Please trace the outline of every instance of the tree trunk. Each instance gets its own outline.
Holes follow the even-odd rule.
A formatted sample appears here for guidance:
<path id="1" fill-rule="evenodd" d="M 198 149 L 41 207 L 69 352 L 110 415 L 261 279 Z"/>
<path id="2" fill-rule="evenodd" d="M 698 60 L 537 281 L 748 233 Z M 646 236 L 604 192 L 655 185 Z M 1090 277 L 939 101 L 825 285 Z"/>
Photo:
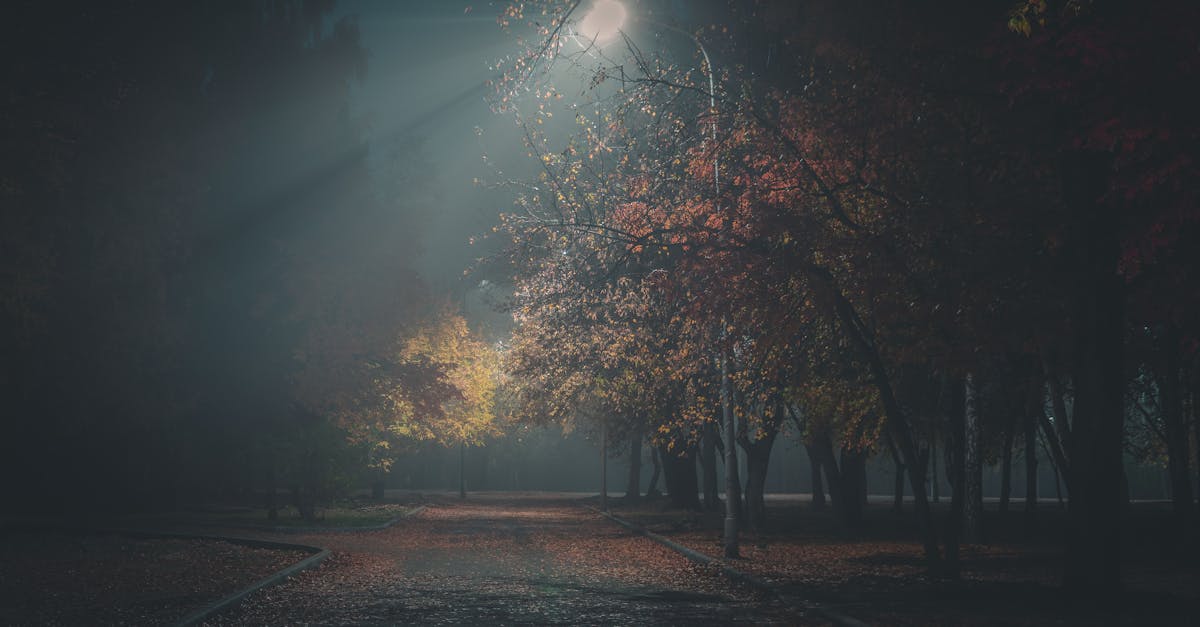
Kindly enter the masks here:
<path id="1" fill-rule="evenodd" d="M 1037 475 L 1038 471 L 1037 448 L 1037 426 L 1039 418 L 1043 411 L 1042 407 L 1035 408 L 1030 407 L 1024 421 L 1024 449 L 1026 486 L 1025 491 L 1025 523 L 1027 536 L 1031 536 L 1036 528 L 1036 514 L 1038 498 L 1038 486 Z"/>
<path id="2" fill-rule="evenodd" d="M 945 538 L 946 560 L 944 575 L 949 578 L 958 578 L 960 573 L 959 546 L 962 528 L 966 481 L 963 449 L 964 439 L 965 387 L 959 380 L 949 380 L 945 383 L 948 388 L 944 396 L 948 401 L 947 429 L 945 435 L 946 475 L 952 489 L 951 496 L 951 506 L 947 518 Z"/>
<path id="3" fill-rule="evenodd" d="M 902 513 L 903 509 L 905 466 L 889 437 L 887 440 L 887 447 L 894 462 L 895 472 L 893 494 L 893 511 L 898 514 Z"/>
<path id="4" fill-rule="evenodd" d="M 669 451 L 663 445 L 659 451 L 668 496 L 673 506 L 684 509 L 700 511 L 701 507 L 698 494 L 698 485 L 696 473 L 696 463 L 692 451 L 688 450 L 682 455 Z"/>
<path id="5" fill-rule="evenodd" d="M 810 463 L 811 489 L 812 498 L 811 505 L 813 509 L 820 510 L 824 508 L 826 504 L 825 494 L 822 483 L 822 465 L 814 454 L 812 446 L 805 442 L 805 447 Z"/>
<path id="6" fill-rule="evenodd" d="M 978 544 L 981 540 L 982 508 L 982 473 L 980 447 L 980 420 L 978 408 L 977 387 L 972 373 L 968 373 L 964 380 L 965 409 L 964 414 L 964 471 L 965 485 L 963 517 L 963 541 L 970 544 Z"/>
<path id="7" fill-rule="evenodd" d="M 1064 447 L 1069 446 L 1069 442 L 1071 429 L 1070 424 L 1070 418 L 1066 409 L 1064 391 L 1060 382 L 1059 373 L 1054 370 L 1049 359 L 1043 359 L 1044 374 L 1051 399 L 1051 406 L 1054 413 L 1053 432 L 1057 437 L 1058 442 Z"/>
<path id="8" fill-rule="evenodd" d="M 725 434 L 726 511 L 724 520 L 723 553 L 726 558 L 735 558 L 739 556 L 738 536 L 739 520 L 739 512 L 741 500 L 735 442 L 736 438 L 735 415 L 733 411 L 728 366 L 728 348 L 722 345 L 720 361 L 720 397 Z"/>
<path id="9" fill-rule="evenodd" d="M 385 495 L 386 483 L 381 471 L 376 473 L 376 475 L 372 482 L 371 489 L 371 498 L 376 501 L 380 501 L 384 499 Z"/>
<path id="10" fill-rule="evenodd" d="M 1165 354 L 1165 364 L 1161 397 L 1165 407 L 1163 414 L 1166 429 L 1168 454 L 1168 470 L 1170 477 L 1172 507 L 1177 529 L 1180 533 L 1185 533 L 1192 513 L 1192 492 L 1190 478 L 1187 426 L 1184 421 L 1180 376 L 1179 333 L 1173 322 L 1167 321 L 1163 350 Z"/>
<path id="11" fill-rule="evenodd" d="M 600 446 L 600 458 L 601 463 L 600 476 L 600 496 L 601 510 L 606 512 L 609 511 L 608 503 L 607 482 L 607 433 L 606 422 L 602 421 L 601 425 Z"/>
<path id="12" fill-rule="evenodd" d="M 717 441 L 719 437 L 716 422 L 709 421 L 705 423 L 702 434 L 700 459 L 702 471 L 703 505 L 705 511 L 715 512 L 720 510 L 721 506 L 717 469 Z"/>
<path id="13" fill-rule="evenodd" d="M 840 524 L 848 531 L 856 531 L 861 527 L 863 510 L 863 494 L 865 486 L 865 465 L 868 455 L 866 451 L 858 451 L 842 447 L 839 460 L 835 454 L 829 434 L 824 432 L 814 437 L 813 449 L 826 473 L 834 512 Z"/>
<path id="14" fill-rule="evenodd" d="M 1058 506 L 1060 509 L 1064 506 L 1063 483 L 1061 476 L 1061 473 L 1057 465 L 1051 462 L 1051 466 L 1054 474 L 1054 483 L 1056 491 L 1056 498 Z"/>
<path id="15" fill-rule="evenodd" d="M 316 521 L 315 506 L 315 502 L 311 491 L 305 489 L 299 485 L 293 485 L 291 492 L 294 504 L 303 520 L 310 523 Z"/>
<path id="16" fill-rule="evenodd" d="M 651 452 L 652 474 L 648 483 L 648 487 L 646 493 L 646 498 L 656 498 L 661 495 L 658 487 L 658 483 L 662 469 L 659 452 L 657 447 L 651 446 Z"/>
<path id="17" fill-rule="evenodd" d="M 460 442 L 459 453 L 459 499 L 466 499 L 465 478 L 465 442 Z"/>
<path id="18" fill-rule="evenodd" d="M 938 455 L 936 446 L 937 442 L 935 433 L 930 442 L 929 459 L 931 465 L 930 474 L 930 481 L 933 503 L 940 503 L 939 486 L 939 479 L 937 461 Z"/>
<path id="19" fill-rule="evenodd" d="M 641 496 L 640 491 L 641 460 L 642 450 L 642 436 L 640 432 L 635 432 L 630 439 L 629 476 L 628 476 L 625 499 L 628 503 L 635 503 L 639 501 Z"/>
<path id="20" fill-rule="evenodd" d="M 842 486 L 841 494 L 843 498 L 836 499 L 834 505 L 836 509 L 840 508 L 842 520 L 849 529 L 857 529 L 861 527 L 863 516 L 863 509 L 866 484 L 866 473 L 865 468 L 868 454 L 866 450 L 853 450 L 845 447 L 841 449 L 840 462 L 840 475 Z"/>
<path id="21" fill-rule="evenodd" d="M 278 512 L 277 489 L 274 471 L 268 471 L 267 480 L 266 505 L 267 513 L 267 519 L 270 521 L 276 521 L 278 517 Z"/>
<path id="22" fill-rule="evenodd" d="M 1054 416 L 1053 424 L 1044 409 L 1044 399 L 1039 399 L 1038 416 L 1044 439 L 1055 476 L 1055 486 L 1060 506 L 1062 505 L 1062 487 L 1064 483 L 1069 494 L 1071 488 L 1071 469 L 1067 455 L 1070 443 L 1071 431 L 1070 419 L 1065 404 L 1065 393 L 1059 382 L 1059 374 L 1053 369 L 1051 361 L 1043 355 L 1043 370 Z"/>
<path id="23" fill-rule="evenodd" d="M 1011 495 L 1012 463 L 1012 456 L 1017 422 L 1010 414 L 1005 423 L 1004 439 L 1001 462 L 1001 482 L 999 506 L 999 511 L 1002 515 L 1008 512 Z"/>
<path id="24" fill-rule="evenodd" d="M 852 455 L 843 454 L 840 466 L 834 452 L 830 436 L 826 431 L 812 435 L 812 443 L 809 450 L 823 468 L 827 479 L 834 512 L 839 522 L 847 529 L 856 529 L 861 521 L 861 504 L 853 477 L 847 479 L 846 475 L 854 473 L 850 465 Z"/>
<path id="25" fill-rule="evenodd" d="M 1071 486 L 1070 478 L 1071 476 L 1069 462 L 1059 436 L 1052 429 L 1044 410 L 1040 410 L 1036 415 L 1042 427 L 1043 439 L 1046 444 L 1051 462 L 1056 474 L 1056 479 L 1061 476 L 1062 481 L 1066 486 L 1069 493 Z"/>
<path id="26" fill-rule="evenodd" d="M 766 511 L 765 506 L 765 485 L 771 451 L 778 432 L 777 422 L 775 428 L 765 425 L 763 437 L 750 442 L 746 437 L 738 439 L 746 452 L 747 466 L 746 501 L 748 518 L 751 528 L 760 533 L 765 530 Z"/>
<path id="27" fill-rule="evenodd" d="M 735 515 L 739 530 L 743 526 L 745 519 L 745 495 L 743 494 L 742 485 L 740 477 L 742 470 L 740 465 L 734 464 L 737 471 L 735 474 L 735 482 L 732 488 L 733 492 L 733 496 L 732 500 L 735 505 Z M 724 448 L 720 451 L 724 456 Z M 726 485 L 727 488 L 731 486 Z"/>
<path id="28" fill-rule="evenodd" d="M 832 274 L 826 268 L 810 268 L 810 273 L 827 286 L 834 301 L 837 317 L 843 329 L 868 364 L 873 382 L 880 395 L 880 399 L 886 415 L 885 427 L 897 446 L 902 458 L 909 469 L 910 486 L 914 497 L 915 509 L 922 532 L 922 541 L 927 570 L 937 575 L 942 569 L 941 558 L 932 511 L 926 495 L 923 477 L 916 472 L 917 464 L 913 463 L 917 457 L 916 446 L 910 421 L 895 396 L 887 369 L 870 329 L 859 317 L 852 304 L 838 287 Z"/>
<path id="29" fill-rule="evenodd" d="M 1193 359 L 1193 365 L 1190 372 L 1192 384 L 1191 401 L 1191 418 L 1194 449 L 1197 455 L 1196 474 L 1195 483 L 1197 491 L 1197 499 L 1200 503 L 1200 358 Z"/>
<path id="30" fill-rule="evenodd" d="M 1120 254 L 1118 210 L 1098 202 L 1109 165 L 1105 158 L 1079 159 L 1067 168 L 1065 190 L 1074 214 L 1075 246 L 1079 254 L 1074 293 L 1073 321 L 1075 325 L 1075 401 L 1069 443 L 1071 469 L 1064 585 L 1070 592 L 1112 599 L 1121 589 L 1121 519 L 1125 504 L 1121 499 L 1124 405 L 1124 279 L 1117 273 Z"/>

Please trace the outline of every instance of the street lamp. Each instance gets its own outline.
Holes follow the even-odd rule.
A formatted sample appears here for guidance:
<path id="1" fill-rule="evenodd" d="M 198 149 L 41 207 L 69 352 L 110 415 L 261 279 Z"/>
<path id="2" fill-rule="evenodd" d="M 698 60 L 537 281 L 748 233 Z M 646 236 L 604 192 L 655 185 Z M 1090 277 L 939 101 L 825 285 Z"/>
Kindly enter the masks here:
<path id="1" fill-rule="evenodd" d="M 721 339 L 720 368 L 721 374 L 720 397 L 724 427 L 726 483 L 726 508 L 724 524 L 724 555 L 731 558 L 739 556 L 738 537 L 738 514 L 739 502 L 738 470 L 735 444 L 736 434 L 731 399 L 730 378 L 728 370 L 728 350 L 725 345 L 727 321 L 722 317 L 720 335 Z M 615 39 L 621 32 L 628 15 L 624 6 L 617 0 L 595 0 L 590 11 L 580 20 L 576 31 L 581 38 L 586 39 L 586 47 L 602 45 Z M 703 70 L 707 77 L 709 86 L 711 140 L 716 144 L 718 136 L 714 70 L 710 58 L 702 41 L 695 34 L 671 25 L 651 20 L 641 20 L 647 24 L 686 36 L 697 46 L 704 60 Z M 720 195 L 719 156 L 714 150 L 713 163 L 713 181 L 715 197 L 719 201 Z"/>
<path id="2" fill-rule="evenodd" d="M 626 7 L 616 0 L 595 0 L 591 9 L 579 22 L 576 29 L 577 33 L 589 43 L 601 46 L 613 40 L 619 35 L 627 17 Z"/>

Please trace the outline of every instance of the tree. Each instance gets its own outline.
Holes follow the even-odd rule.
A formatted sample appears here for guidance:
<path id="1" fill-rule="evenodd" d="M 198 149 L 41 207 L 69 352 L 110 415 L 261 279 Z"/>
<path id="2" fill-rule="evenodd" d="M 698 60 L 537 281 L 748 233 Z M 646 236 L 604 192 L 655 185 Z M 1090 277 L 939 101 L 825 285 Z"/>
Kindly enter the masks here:
<path id="1" fill-rule="evenodd" d="M 500 108 L 527 112 L 521 93 L 535 93 L 526 146 L 543 166 L 534 192 L 519 198 L 523 213 L 507 225 L 520 250 L 538 258 L 524 242 L 555 241 L 545 248 L 577 261 L 578 286 L 611 285 L 613 276 L 637 277 L 673 308 L 674 374 L 705 396 L 704 357 L 731 353 L 730 371 L 757 383 L 730 390 L 750 416 L 773 404 L 771 388 L 795 405 L 804 385 L 871 385 L 878 411 L 839 415 L 834 424 L 865 415 L 877 426 L 850 437 L 868 444 L 833 462 L 837 427 L 827 430 L 829 445 L 813 440 L 835 497 L 856 474 L 856 454 L 884 433 L 909 476 L 929 571 L 955 577 L 962 514 L 978 521 L 978 469 L 1007 413 L 1020 413 L 1041 430 L 1071 495 L 1073 525 L 1066 581 L 1079 590 L 1112 592 L 1116 571 L 1121 420 L 1127 292 L 1136 287 L 1153 312 L 1179 324 L 1194 305 L 1194 286 L 1176 280 L 1193 272 L 1178 238 L 1195 233 L 1195 190 L 1184 183 L 1193 163 L 1194 119 L 1166 95 L 1161 67 L 1194 72 L 1194 35 L 1184 31 L 1192 8 L 1158 14 L 1126 4 L 1066 3 L 1065 11 L 1047 17 L 1046 2 L 1021 3 L 1012 16 L 1029 41 L 1001 31 L 992 5 L 900 9 L 829 3 L 740 3 L 704 9 L 722 28 L 697 28 L 708 54 L 720 60 L 714 92 L 669 44 L 577 48 L 564 31 L 578 2 L 514 3 L 507 17 L 521 19 L 532 6 L 545 9 L 540 38 L 513 66 L 497 92 Z M 559 144 L 550 138 L 557 89 L 547 68 L 566 66 L 582 74 L 588 99 L 571 113 L 581 131 Z M 941 436 L 956 494 L 950 523 L 938 529 L 925 494 L 927 452 Z M 1026 370 L 1040 361 L 1054 412 L 1035 411 Z M 983 381 L 983 412 L 967 412 L 964 381 Z M 1026 429 L 1027 464 L 1036 463 L 1036 429 Z M 1163 41 L 1149 41 L 1163 18 L 1173 20 Z M 1186 294 L 1165 306 L 1150 295 Z M 718 192 L 710 185 L 716 162 L 723 182 Z M 1127 18 L 1138 25 L 1125 33 L 1117 25 Z M 950 391 L 935 402 L 938 380 Z"/>
<path id="2" fill-rule="evenodd" d="M 1177 184 L 1195 164 L 1188 138 L 1196 136 L 1193 98 L 1173 96 L 1173 84 L 1195 72 L 1196 34 L 1181 26 L 1196 18 L 1196 8 L 1185 4 L 1152 7 L 1122 2 L 1096 3 L 1022 2 L 1013 7 L 1009 27 L 1027 38 L 1008 47 L 1012 66 L 1018 70 L 1011 93 L 1027 106 L 1045 108 L 1061 125 L 1054 137 L 1061 152 L 1059 169 L 1066 211 L 1061 231 L 1075 285 L 1071 288 L 1075 397 L 1069 444 L 1071 471 L 1070 530 L 1065 584 L 1080 594 L 1110 594 L 1120 589 L 1120 498 L 1124 375 L 1124 340 L 1130 291 L 1139 287 L 1139 278 L 1157 270 L 1170 276 L 1189 271 L 1187 265 L 1177 265 L 1173 251 L 1194 233 L 1198 207 L 1195 186 Z M 1178 308 L 1157 308 L 1172 318 Z"/>

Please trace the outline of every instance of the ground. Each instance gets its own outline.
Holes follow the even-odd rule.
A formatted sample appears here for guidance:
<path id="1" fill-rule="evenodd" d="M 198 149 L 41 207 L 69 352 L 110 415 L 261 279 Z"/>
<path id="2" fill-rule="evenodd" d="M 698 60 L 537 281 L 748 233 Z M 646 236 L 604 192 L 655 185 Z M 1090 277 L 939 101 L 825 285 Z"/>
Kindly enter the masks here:
<path id="1" fill-rule="evenodd" d="M 170 624 L 188 613 L 307 557 L 307 553 L 240 546 L 217 540 L 147 539 L 113 534 L 54 531 L 6 530 L 0 536 L 0 625 L 58 624 Z"/>
<path id="2" fill-rule="evenodd" d="M 209 622 L 218 625 L 269 624 L 829 624 L 828 616 L 812 609 L 816 604 L 840 616 L 878 625 L 1200 625 L 1200 572 L 1193 554 L 1175 544 L 1161 526 L 1168 513 L 1160 506 L 1131 507 L 1127 522 L 1126 594 L 1120 599 L 1064 600 L 1058 587 L 1063 510 L 1044 507 L 1034 527 L 1026 527 L 1019 511 L 1001 517 L 993 508 L 986 520 L 987 544 L 963 547 L 963 580 L 951 582 L 925 577 L 912 512 L 895 513 L 883 502 L 869 506 L 863 526 L 849 535 L 830 516 L 794 499 L 771 501 L 767 529 L 742 535 L 741 557 L 724 562 L 771 584 L 769 593 L 732 582 L 714 566 L 702 566 L 587 509 L 599 501 L 569 494 L 471 494 L 465 502 L 454 495 L 421 495 L 398 494 L 393 510 L 426 506 L 388 529 L 350 532 L 214 528 L 211 517 L 196 518 L 200 534 L 224 533 L 325 547 L 333 553 L 323 565 L 256 593 Z M 253 548 L 214 541 L 133 539 L 126 537 L 8 530 L 0 539 L 0 624 L 167 623 L 307 556 L 301 553 Z M 701 553 L 719 557 L 721 516 L 666 509 L 662 500 L 631 505 L 613 498 L 612 512 Z"/>
<path id="3" fill-rule="evenodd" d="M 1168 531 L 1169 512 L 1165 503 L 1135 503 L 1126 511 L 1123 573 L 1126 589 L 1122 597 L 1066 599 L 1060 590 L 1065 509 L 1043 501 L 1034 519 L 1025 518 L 1020 500 L 1003 516 L 994 501 L 987 503 L 984 529 L 986 543 L 961 547 L 961 580 L 951 581 L 927 577 L 919 533 L 910 501 L 900 514 L 892 510 L 890 499 L 872 499 L 860 527 L 850 533 L 838 525 L 828 508 L 815 512 L 808 501 L 792 497 L 769 500 L 767 525 L 762 533 L 742 533 L 739 559 L 727 561 L 735 568 L 775 584 L 784 597 L 822 605 L 869 624 L 902 625 L 1196 625 L 1200 622 L 1200 560 L 1193 549 L 1179 545 Z M 722 556 L 723 513 L 684 512 L 667 508 L 662 500 L 631 505 L 613 499 L 613 513 L 691 549 L 713 557 Z M 947 502 L 934 509 L 940 521 L 947 515 Z"/>
<path id="4" fill-rule="evenodd" d="M 324 546 L 334 551 L 332 559 L 280 586 L 255 594 L 234 610 L 212 621 L 217 624 L 527 624 L 665 624 L 695 623 L 826 624 L 797 609 L 732 584 L 714 569 L 698 566 L 670 550 L 631 533 L 584 508 L 574 499 L 475 495 L 463 503 L 450 498 L 437 499 L 425 510 L 387 530 L 352 534 L 292 534 L 294 541 Z"/>

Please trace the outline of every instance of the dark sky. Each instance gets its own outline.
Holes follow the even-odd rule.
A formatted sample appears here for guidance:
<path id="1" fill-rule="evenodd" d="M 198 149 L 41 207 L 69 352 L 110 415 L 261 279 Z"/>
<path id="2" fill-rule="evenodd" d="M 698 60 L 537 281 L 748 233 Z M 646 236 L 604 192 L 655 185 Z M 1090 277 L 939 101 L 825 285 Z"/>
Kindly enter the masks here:
<path id="1" fill-rule="evenodd" d="M 496 74 L 488 67 L 516 48 L 512 32 L 504 32 L 495 21 L 496 8 L 487 3 L 456 0 L 392 1 L 372 0 L 347 0 L 339 4 L 334 17 L 355 16 L 368 54 L 367 76 L 352 92 L 352 114 L 364 121 L 376 176 L 387 176 L 380 166 L 389 142 L 407 137 L 420 140 L 432 174 L 430 189 L 421 191 L 432 205 L 423 226 L 420 271 L 435 291 L 469 297 L 467 305 L 475 318 L 491 318 L 473 293 L 480 280 L 462 274 L 487 247 L 468 243 L 471 237 L 486 233 L 495 223 L 497 214 L 512 205 L 506 192 L 477 185 L 474 180 L 495 181 L 496 174 L 483 159 L 485 152 L 493 164 L 507 156 L 509 166 L 521 167 L 519 133 L 510 118 L 492 113 L 485 99 L 489 92 L 486 82 Z"/>
<path id="2" fill-rule="evenodd" d="M 391 141 L 407 138 L 419 140 L 430 170 L 429 189 L 417 191 L 426 195 L 430 207 L 422 224 L 419 271 L 435 293 L 452 294 L 473 320 L 502 335 L 509 319 L 492 311 L 479 291 L 480 276 L 464 276 L 464 269 L 501 243 L 489 239 L 471 246 L 469 239 L 488 233 L 500 214 L 512 207 L 512 193 L 494 184 L 506 178 L 528 180 L 536 171 L 536 164 L 526 156 L 519 129 L 511 116 L 493 113 L 486 100 L 490 93 L 487 81 L 496 77 L 496 61 L 519 53 L 520 25 L 505 31 L 495 21 L 500 7 L 484 0 L 341 0 L 329 22 L 348 16 L 356 18 L 368 57 L 366 77 L 352 89 L 351 113 L 363 122 L 377 179 L 389 176 L 381 166 Z M 639 10 L 671 22 L 693 18 L 693 6 L 679 0 L 638 2 Z M 635 24 L 630 27 L 635 36 L 653 37 L 653 27 L 646 33 Z M 684 55 L 695 54 L 689 41 L 679 40 Z M 557 120 L 571 120 L 570 114 Z"/>

